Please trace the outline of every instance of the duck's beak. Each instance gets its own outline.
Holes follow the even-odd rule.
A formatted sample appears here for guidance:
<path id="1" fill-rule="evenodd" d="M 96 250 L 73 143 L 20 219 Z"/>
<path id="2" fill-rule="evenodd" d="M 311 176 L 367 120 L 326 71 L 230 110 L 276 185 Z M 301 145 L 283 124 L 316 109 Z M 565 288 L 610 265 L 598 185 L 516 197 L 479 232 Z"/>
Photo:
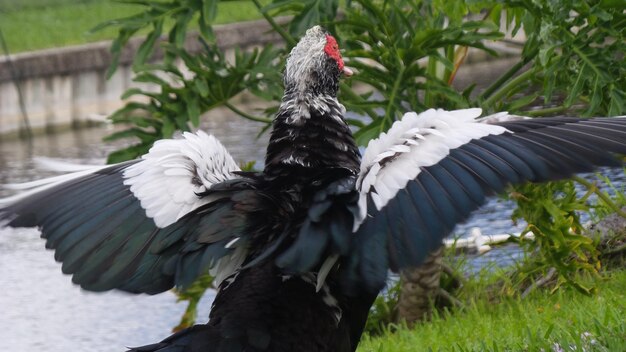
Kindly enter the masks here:
<path id="1" fill-rule="evenodd" d="M 344 66 L 343 69 L 343 74 L 347 77 L 349 77 L 353 75 L 354 73 L 351 69 L 346 66 Z"/>

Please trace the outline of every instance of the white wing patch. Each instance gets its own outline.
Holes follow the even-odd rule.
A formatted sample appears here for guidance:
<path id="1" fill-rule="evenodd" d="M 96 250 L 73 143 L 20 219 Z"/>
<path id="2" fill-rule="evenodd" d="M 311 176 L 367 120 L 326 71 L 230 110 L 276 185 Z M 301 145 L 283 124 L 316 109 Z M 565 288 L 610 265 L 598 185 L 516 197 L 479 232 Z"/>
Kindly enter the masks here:
<path id="1" fill-rule="evenodd" d="M 184 133 L 184 139 L 170 139 L 157 141 L 147 154 L 142 157 L 142 161 L 130 166 L 124 171 L 125 185 L 129 186 L 131 191 L 140 202 L 145 211 L 147 216 L 152 218 L 158 227 L 163 228 L 175 222 L 189 212 L 211 201 L 211 199 L 199 198 L 197 194 L 206 191 L 213 185 L 235 177 L 232 172 L 241 170 L 221 143 L 214 137 L 199 130 L 196 134 L 190 133 Z"/>
<path id="2" fill-rule="evenodd" d="M 360 193 L 359 204 L 360 211 L 359 218 L 355 219 L 354 231 L 356 231 L 365 218 L 367 211 L 367 194 L 371 196 L 374 204 L 378 210 L 382 209 L 410 180 L 414 180 L 421 172 L 421 168 L 435 165 L 448 155 L 452 149 L 458 148 L 474 139 L 478 139 L 490 135 L 496 135 L 504 133 L 506 129 L 502 127 L 478 122 L 474 120 L 481 115 L 481 109 L 475 108 L 452 111 L 430 109 L 419 114 L 412 112 L 406 113 L 401 120 L 394 123 L 387 133 L 382 133 L 379 138 L 370 141 L 365 151 L 361 164 L 359 177 L 357 181 L 357 189 Z M 497 117 L 502 118 L 503 113 L 499 113 Z"/>

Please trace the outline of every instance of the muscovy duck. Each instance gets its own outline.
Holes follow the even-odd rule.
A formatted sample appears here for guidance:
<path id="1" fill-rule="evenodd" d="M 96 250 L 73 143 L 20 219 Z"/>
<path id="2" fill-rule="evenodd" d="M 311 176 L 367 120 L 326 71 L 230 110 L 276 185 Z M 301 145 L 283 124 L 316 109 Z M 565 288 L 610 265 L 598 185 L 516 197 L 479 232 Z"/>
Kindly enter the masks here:
<path id="1" fill-rule="evenodd" d="M 242 172 L 218 140 L 202 132 L 184 134 L 183 139 L 158 141 L 141 159 L 35 182 L 31 191 L 3 200 L 0 219 L 8 227 L 38 226 L 65 273 L 86 290 L 99 291 L 118 289 L 126 292 L 156 294 L 176 286 L 184 287 L 209 270 L 215 276 L 218 290 L 207 324 L 193 326 L 155 344 L 132 349 L 144 351 L 355 351 L 371 305 L 390 271 L 417 266 L 459 222 L 484 203 L 487 196 L 503 191 L 508 184 L 559 179 L 600 166 L 620 166 L 624 163 L 613 154 L 626 154 L 626 118 L 551 118 L 484 123 L 475 119 L 481 115 L 479 108 L 454 111 L 429 110 L 420 114 L 409 113 L 369 144 L 362 158 L 343 116 L 346 109 L 336 100 L 340 75 L 351 73 L 344 65 L 335 39 L 318 25 L 309 30 L 289 55 L 284 75 L 285 95 L 275 119 L 263 172 Z"/>

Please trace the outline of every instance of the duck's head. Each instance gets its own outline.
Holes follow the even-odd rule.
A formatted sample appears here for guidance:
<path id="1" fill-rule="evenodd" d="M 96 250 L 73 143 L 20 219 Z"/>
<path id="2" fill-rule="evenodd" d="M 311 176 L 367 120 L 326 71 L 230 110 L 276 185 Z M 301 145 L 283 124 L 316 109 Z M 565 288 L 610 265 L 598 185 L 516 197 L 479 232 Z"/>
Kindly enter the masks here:
<path id="1" fill-rule="evenodd" d="M 339 77 L 343 74 L 347 76 L 352 75 L 352 71 L 345 66 L 336 39 L 320 26 L 316 26 L 309 29 L 304 36 L 292 50 L 288 58 L 284 74 L 284 78 L 285 90 L 300 93 L 327 94 L 336 95 L 338 88 Z"/>

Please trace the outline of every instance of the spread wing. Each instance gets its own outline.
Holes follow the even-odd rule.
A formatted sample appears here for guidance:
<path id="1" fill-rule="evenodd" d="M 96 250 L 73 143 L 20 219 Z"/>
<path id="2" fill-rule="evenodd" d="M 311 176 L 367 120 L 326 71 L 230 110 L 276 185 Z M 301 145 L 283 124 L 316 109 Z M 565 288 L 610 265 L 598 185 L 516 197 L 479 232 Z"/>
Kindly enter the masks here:
<path id="1" fill-rule="evenodd" d="M 184 139 L 159 141 L 141 159 L 24 184 L 19 187 L 33 189 L 0 201 L 0 224 L 15 227 L 39 227 L 47 247 L 55 250 L 55 259 L 62 262 L 62 272 L 73 275 L 73 281 L 88 290 L 101 291 L 117 288 L 129 292 L 154 294 L 168 289 L 175 285 L 185 286 L 211 267 L 220 272 L 218 281 L 230 274 L 244 261 L 247 249 L 244 230 L 248 215 L 262 207 L 260 198 L 255 190 L 255 180 L 237 175 L 238 167 L 222 145 L 212 136 L 200 132 L 196 134 L 186 133 Z"/>
<path id="2" fill-rule="evenodd" d="M 599 118 L 586 120 L 573 118 L 520 119 L 489 124 L 474 121 L 480 114 L 480 108 L 454 111 L 429 110 L 420 114 L 408 113 L 377 139 L 370 142 L 364 154 L 356 187 L 359 194 L 359 213 L 352 228 L 355 233 L 346 274 L 348 278 L 365 284 L 369 289 L 376 290 L 382 288 L 389 269 L 395 271 L 420 264 L 429 252 L 439 247 L 443 238 L 451 232 L 456 224 L 467 218 L 472 212 L 485 203 L 486 197 L 502 191 L 508 185 L 527 181 L 538 182 L 569 177 L 574 173 L 591 171 L 598 166 L 619 166 L 624 164 L 614 154 L 626 154 L 626 118 Z"/>

